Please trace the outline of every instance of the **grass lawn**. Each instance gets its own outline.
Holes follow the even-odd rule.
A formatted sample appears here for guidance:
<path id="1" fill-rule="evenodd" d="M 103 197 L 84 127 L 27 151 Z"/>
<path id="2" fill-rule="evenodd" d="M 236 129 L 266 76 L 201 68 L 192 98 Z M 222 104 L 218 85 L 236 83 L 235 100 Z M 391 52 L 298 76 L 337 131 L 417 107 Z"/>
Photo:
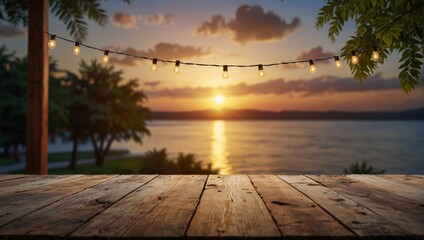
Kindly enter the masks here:
<path id="1" fill-rule="evenodd" d="M 51 162 L 56 162 L 69 161 L 71 157 L 71 152 L 58 152 L 54 153 L 49 153 L 48 156 L 48 162 L 53 163 Z M 94 152 L 92 151 L 79 151 L 77 154 L 77 160 L 88 159 L 93 159 L 94 157 Z M 107 155 L 107 157 L 111 157 L 120 156 L 130 153 L 129 152 L 128 150 L 110 150 Z M 16 163 L 14 159 L 6 158 L 5 158 L 0 158 L 0 167 L 12 164 Z"/>
<path id="2" fill-rule="evenodd" d="M 140 167 L 140 157 L 127 157 L 129 158 L 124 158 L 112 160 L 105 161 L 103 167 L 97 167 L 93 164 L 77 165 L 76 169 L 72 171 L 66 168 L 51 169 L 47 172 L 50 174 L 116 174 L 133 174 L 137 173 Z"/>
<path id="3" fill-rule="evenodd" d="M 55 153 L 49 153 L 48 160 L 50 162 L 54 162 L 69 161 L 71 157 L 71 152 L 59 152 Z M 92 151 L 79 151 L 77 154 L 77 160 L 88 159 L 93 159 L 94 157 L 94 152 Z M 128 150 L 110 150 L 107 155 L 107 157 L 111 157 L 120 156 L 130 153 L 129 152 Z"/>

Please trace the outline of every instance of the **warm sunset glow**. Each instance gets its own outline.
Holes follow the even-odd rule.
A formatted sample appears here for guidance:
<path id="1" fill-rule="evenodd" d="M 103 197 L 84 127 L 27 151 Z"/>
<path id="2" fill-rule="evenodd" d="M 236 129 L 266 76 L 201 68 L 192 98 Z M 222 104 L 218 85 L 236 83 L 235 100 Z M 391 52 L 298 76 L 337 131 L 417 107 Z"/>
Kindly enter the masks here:
<path id="1" fill-rule="evenodd" d="M 211 148 L 212 162 L 212 167 L 218 169 L 219 169 L 219 174 L 226 175 L 231 174 L 231 168 L 228 161 L 227 156 L 228 156 L 226 138 L 225 127 L 225 123 L 226 122 L 218 120 L 220 121 L 215 121 L 213 122 L 212 131 L 212 139 L 213 139 Z"/>
<path id="2" fill-rule="evenodd" d="M 221 105 L 225 103 L 225 97 L 221 95 L 218 95 L 214 97 L 214 103 L 217 105 Z"/>

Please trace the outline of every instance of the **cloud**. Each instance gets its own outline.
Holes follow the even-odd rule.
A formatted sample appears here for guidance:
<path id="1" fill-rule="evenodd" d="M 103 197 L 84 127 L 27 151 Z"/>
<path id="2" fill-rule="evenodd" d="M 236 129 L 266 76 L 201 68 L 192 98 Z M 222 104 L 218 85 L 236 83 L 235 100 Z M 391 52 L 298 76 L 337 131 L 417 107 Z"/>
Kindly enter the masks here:
<path id="1" fill-rule="evenodd" d="M 318 46 L 316 47 L 311 49 L 307 51 L 303 51 L 297 56 L 296 60 L 306 60 L 313 59 L 326 58 L 331 57 L 335 55 L 333 52 L 324 52 L 322 46 Z M 298 68 L 304 66 L 306 66 L 307 63 L 302 63 L 304 64 L 291 64 L 283 65 L 284 68 L 289 69 L 293 69 Z M 331 61 L 321 61 L 318 63 L 326 64 L 331 63 Z"/>
<path id="2" fill-rule="evenodd" d="M 299 27 L 301 22 L 299 18 L 294 18 L 290 24 L 270 10 L 266 12 L 261 6 L 257 5 L 252 6 L 250 5 L 242 5 L 237 8 L 234 19 L 232 19 L 227 22 L 222 15 L 216 15 L 212 16 L 211 20 L 203 22 L 202 24 L 195 29 L 195 33 L 205 36 L 221 35 L 226 34 L 231 34 L 234 41 L 240 44 L 245 44 L 251 42 L 281 40 Z"/>
<path id="3" fill-rule="evenodd" d="M 314 48 L 313 48 L 308 51 L 302 51 L 298 57 L 297 56 L 297 60 L 306 60 L 311 59 L 326 58 L 331 57 L 335 55 L 333 52 L 324 52 L 322 46 L 318 46 Z"/>
<path id="4" fill-rule="evenodd" d="M 153 88 L 155 88 L 162 82 L 158 81 L 151 81 L 149 82 L 144 82 L 143 85 Z"/>
<path id="5" fill-rule="evenodd" d="M 5 37 L 17 37 L 25 35 L 25 31 L 24 31 L 13 25 L 4 25 L 0 24 L 0 36 Z"/>
<path id="6" fill-rule="evenodd" d="M 296 93 L 300 94 L 305 97 L 318 95 L 351 92 L 377 91 L 390 90 L 395 89 L 400 90 L 400 85 L 399 80 L 395 78 L 382 78 L 380 73 L 369 78 L 362 84 L 353 78 L 341 78 L 333 76 L 323 76 L 310 79 L 301 79 L 290 81 L 283 79 L 270 80 L 266 82 L 251 84 L 242 83 L 225 87 L 216 88 L 210 87 L 199 87 L 195 88 L 191 87 L 158 90 L 152 91 L 147 91 L 147 96 L 152 97 L 188 98 L 203 98 L 212 95 L 218 90 L 224 92 L 232 96 L 257 95 L 271 94 L 280 95 Z"/>
<path id="7" fill-rule="evenodd" d="M 136 27 L 138 22 L 140 22 L 145 25 L 163 25 L 168 26 L 172 24 L 174 20 L 174 16 L 171 14 L 158 13 L 147 15 L 135 15 L 129 14 L 122 12 L 117 12 L 113 15 L 112 20 L 115 25 L 120 28 L 127 28 L 127 29 Z"/>
<path id="8" fill-rule="evenodd" d="M 171 14 L 155 13 L 157 14 L 147 15 L 142 15 L 138 16 L 138 20 L 139 19 L 146 25 L 160 25 L 162 24 L 168 26 L 172 24 L 173 24 L 174 16 Z"/>
<path id="9" fill-rule="evenodd" d="M 133 15 L 128 14 L 121 12 L 117 12 L 113 15 L 112 19 L 114 23 L 117 27 L 124 28 L 131 28 L 135 26 L 136 22 L 136 17 Z"/>
<path id="10" fill-rule="evenodd" d="M 128 53 L 128 54 L 139 55 L 154 58 L 166 59 L 170 60 L 185 59 L 204 56 L 211 54 L 210 49 L 205 50 L 205 49 L 188 45 L 184 46 L 183 45 L 167 43 L 162 42 L 155 45 L 155 47 L 147 50 L 137 50 L 133 48 L 122 49 L 115 47 L 106 47 L 106 49 Z M 131 57 L 121 57 L 119 58 L 115 57 L 111 57 L 109 62 L 116 64 L 127 66 L 136 66 L 140 59 L 135 58 Z"/>

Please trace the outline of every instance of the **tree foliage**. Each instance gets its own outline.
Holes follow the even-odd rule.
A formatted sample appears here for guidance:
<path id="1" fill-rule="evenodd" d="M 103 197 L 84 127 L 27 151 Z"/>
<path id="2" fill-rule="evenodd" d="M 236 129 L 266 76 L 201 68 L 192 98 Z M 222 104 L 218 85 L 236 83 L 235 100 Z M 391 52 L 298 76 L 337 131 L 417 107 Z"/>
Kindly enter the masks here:
<path id="1" fill-rule="evenodd" d="M 344 169 L 344 173 L 347 174 L 380 174 L 385 173 L 385 170 L 376 170 L 373 166 L 369 165 L 364 161 L 361 164 L 357 162 L 354 162 L 356 163 L 350 165 L 349 169 Z"/>
<path id="2" fill-rule="evenodd" d="M 2 64 L 0 64 L 0 144 L 7 150 L 10 145 L 16 149 L 18 145 L 25 145 L 26 118 L 28 61 L 26 57 L 21 58 L 16 57 L 14 53 L 7 53 L 6 49 L 3 45 L 0 49 L 0 59 Z M 62 131 L 66 126 L 68 118 L 68 113 L 67 109 L 70 103 L 69 98 L 67 93 L 67 89 L 63 87 L 65 83 L 65 79 L 60 76 L 62 71 L 58 69 L 56 61 L 50 60 L 49 69 L 49 83 L 51 104 L 49 104 L 49 134 L 55 134 Z M 16 152 L 14 158 L 19 158 Z"/>
<path id="3" fill-rule="evenodd" d="M 141 174 L 217 174 L 220 170 L 212 169 L 212 164 L 208 164 L 205 168 L 201 162 L 197 160 L 194 154 L 189 154 L 179 153 L 176 158 L 170 158 L 165 147 L 159 150 L 155 149 L 147 151 L 144 155 L 140 157 L 141 162 L 141 166 L 139 172 Z"/>
<path id="4" fill-rule="evenodd" d="M 95 156 L 97 165 L 102 165 L 105 157 L 113 141 L 127 141 L 131 140 L 142 144 L 142 138 L 150 133 L 146 126 L 145 120 L 150 118 L 150 110 L 142 105 L 148 98 L 138 89 L 138 79 L 131 79 L 125 82 L 122 76 L 122 71 L 115 70 L 113 66 L 106 66 L 94 60 L 89 64 L 84 61 L 80 62 L 80 80 L 79 87 L 82 95 L 85 99 L 79 102 L 80 105 L 75 114 L 71 118 L 85 118 L 80 121 L 87 125 L 83 127 L 89 132 L 81 134 L 87 134 L 91 141 L 96 154 Z"/>
<path id="5" fill-rule="evenodd" d="M 316 20 L 316 28 L 322 28 L 325 24 L 329 24 L 328 36 L 333 44 L 347 22 L 351 20 L 355 22 L 356 26 L 355 34 L 346 43 L 342 50 L 345 60 L 349 62 L 351 71 L 354 77 L 362 81 L 374 73 L 379 64 L 384 64 L 390 54 L 398 52 L 401 57 L 399 61 L 399 66 L 400 72 L 398 77 L 402 88 L 406 93 L 410 93 L 418 83 L 423 64 L 423 59 L 424 47 L 423 43 L 424 19 L 424 3 L 420 0 L 411 0 L 407 1 L 401 0 L 330 0 L 321 8 Z M 373 46 L 377 46 L 380 54 L 380 59 L 377 63 L 371 60 L 370 55 L 373 50 Z M 350 61 L 350 53 L 354 50 L 360 54 L 359 64 L 353 65 Z"/>
<path id="6" fill-rule="evenodd" d="M 80 41 L 84 40 L 88 34 L 86 18 L 102 26 L 104 26 L 107 21 L 106 11 L 100 7 L 100 0 L 49 0 L 50 8 L 51 13 L 64 23 L 67 29 L 71 34 L 75 40 Z M 0 22 L 5 21 L 9 22 L 15 25 L 21 24 L 25 26 L 27 25 L 28 13 L 28 4 L 29 0 L 0 0 Z M 130 0 L 129 0 L 120 0 L 129 4 Z"/>

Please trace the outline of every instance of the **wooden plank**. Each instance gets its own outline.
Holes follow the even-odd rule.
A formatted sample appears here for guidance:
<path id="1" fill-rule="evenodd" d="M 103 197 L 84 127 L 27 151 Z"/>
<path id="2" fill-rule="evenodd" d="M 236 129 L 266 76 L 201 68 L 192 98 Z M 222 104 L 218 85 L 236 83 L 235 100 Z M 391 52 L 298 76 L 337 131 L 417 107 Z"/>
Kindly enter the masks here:
<path id="1" fill-rule="evenodd" d="M 34 188 L 30 191 L 12 193 L 0 197 L 0 227 L 14 220 L 30 213 L 36 210 L 61 199 L 95 185 L 113 178 L 117 175 L 97 175 L 95 176 L 84 176 L 67 181 L 49 185 L 42 186 L 38 188 Z"/>
<path id="2" fill-rule="evenodd" d="M 377 176 L 380 177 L 392 180 L 401 182 L 408 185 L 412 185 L 421 189 L 421 190 L 424 189 L 424 176 L 406 175 L 396 175 L 382 174 Z"/>
<path id="3" fill-rule="evenodd" d="M 82 226 L 71 235 L 73 237 L 81 237 L 85 238 L 90 237 L 102 237 L 106 238 L 110 237 L 119 238 L 124 236 L 129 237 L 184 237 L 185 232 L 197 206 L 202 191 L 206 181 L 207 176 L 193 176 L 161 175 L 136 191 L 135 191 Z"/>
<path id="4" fill-rule="evenodd" d="M 47 169 L 48 160 L 47 156 L 48 148 L 48 98 L 49 68 L 48 35 L 44 34 L 48 29 L 48 18 L 49 0 L 32 0 L 28 2 L 28 74 L 26 118 L 26 172 L 32 174 L 47 174 L 48 168 Z"/>
<path id="5" fill-rule="evenodd" d="M 358 175 L 354 174 L 352 175 L 347 175 L 349 178 L 364 182 L 364 183 L 376 186 L 377 187 L 385 189 L 389 191 L 394 194 L 398 194 L 416 201 L 424 202 L 424 192 L 422 187 L 417 187 L 410 185 L 404 184 L 401 182 L 396 182 L 389 179 L 382 178 L 374 175 Z"/>
<path id="6" fill-rule="evenodd" d="M 272 175 L 263 176 L 257 175 L 249 175 L 250 178 L 257 191 L 266 205 L 277 224 L 285 240 L 286 239 L 304 237 L 326 238 L 337 239 L 353 238 L 354 234 L 348 230 L 331 216 L 322 209 L 314 202 L 303 194 L 276 176 Z"/>
<path id="7" fill-rule="evenodd" d="M 353 200 L 375 212 L 387 219 L 389 221 L 399 226 L 412 234 L 424 235 L 424 208 L 422 207 L 420 202 L 412 202 L 408 199 L 384 189 L 358 181 L 353 180 L 347 177 L 341 176 L 315 176 L 311 175 L 310 178 Z"/>
<path id="8" fill-rule="evenodd" d="M 268 238 L 281 238 L 281 235 L 268 210 L 252 185 L 249 178 L 244 175 L 235 175 L 221 176 L 211 175 L 208 179 L 207 183 L 196 212 L 188 229 L 187 236 L 196 238 L 207 237 L 231 237 L 240 238 L 245 237 Z"/>
<path id="9" fill-rule="evenodd" d="M 13 174 L 0 174 L 0 182 L 5 181 L 12 179 L 20 178 L 24 178 L 30 175 L 15 174 L 11 175 Z"/>
<path id="10" fill-rule="evenodd" d="M 65 181 L 82 176 L 83 175 L 51 175 L 47 176 L 41 175 L 30 175 L 30 176 L 23 178 L 14 179 L 9 181 L 0 182 L 0 196 L 12 193 L 27 191 L 33 188 L 37 188 L 45 185 L 58 183 L 59 182 Z"/>
<path id="11" fill-rule="evenodd" d="M 344 196 L 329 188 L 324 186 L 313 180 L 304 176 L 282 175 L 278 177 L 281 178 L 310 198 L 343 224 L 360 237 L 384 238 L 388 236 L 403 237 L 408 237 L 411 235 L 404 230 L 388 221 L 379 215 L 354 201 Z"/>
<path id="12" fill-rule="evenodd" d="M 44 207 L 8 224 L 0 229 L 0 235 L 16 237 L 29 235 L 41 237 L 46 236 L 54 236 L 65 237 L 84 223 L 110 206 L 155 177 L 155 175 L 122 175 L 110 180 L 89 188 Z"/>

